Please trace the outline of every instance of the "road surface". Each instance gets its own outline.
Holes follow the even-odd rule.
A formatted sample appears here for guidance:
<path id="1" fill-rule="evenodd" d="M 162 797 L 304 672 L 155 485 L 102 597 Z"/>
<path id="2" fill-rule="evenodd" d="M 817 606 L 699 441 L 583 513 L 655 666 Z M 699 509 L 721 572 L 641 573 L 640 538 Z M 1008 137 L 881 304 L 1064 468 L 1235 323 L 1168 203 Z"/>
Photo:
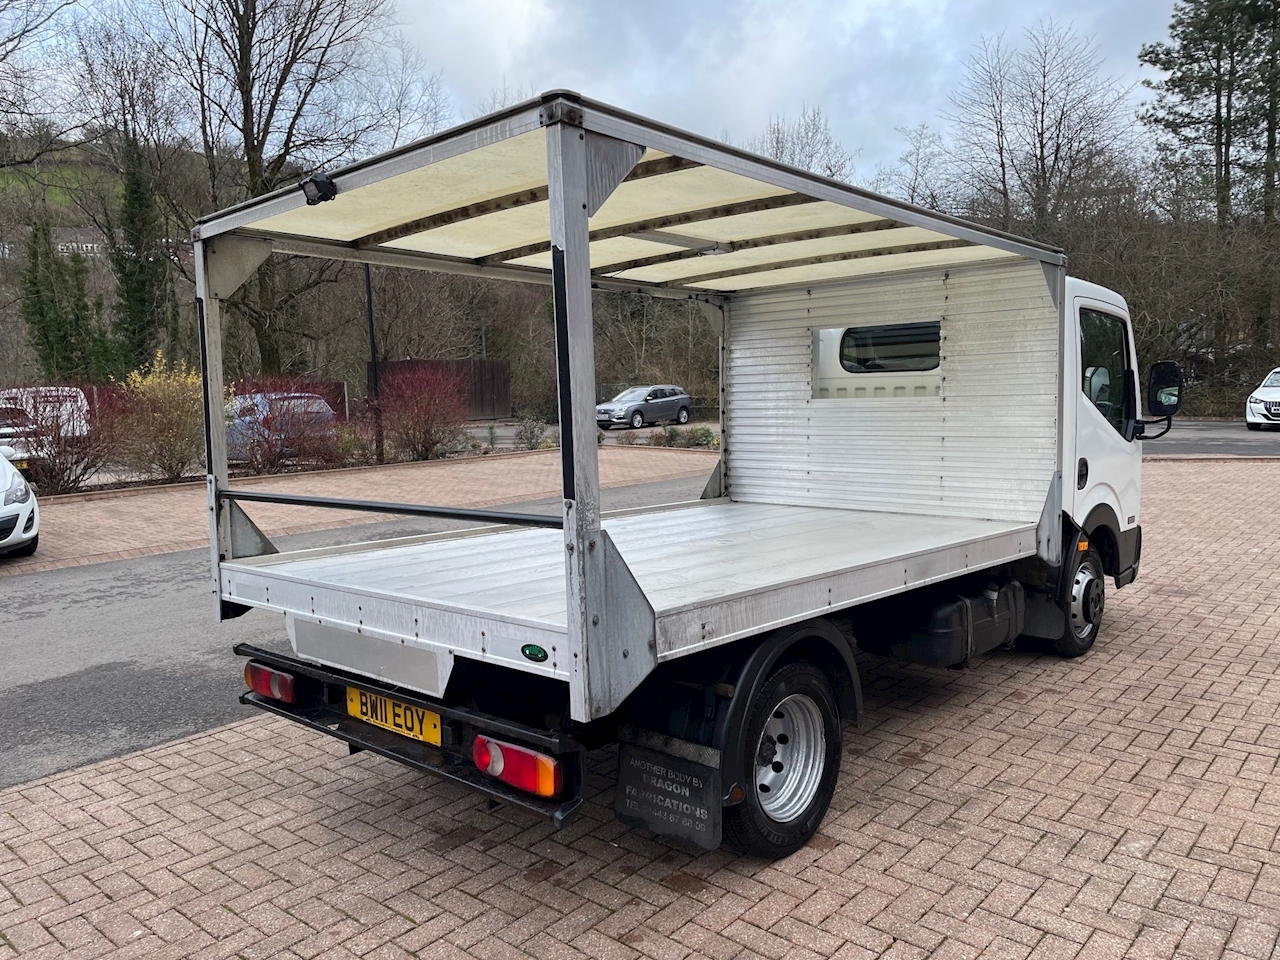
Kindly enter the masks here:
<path id="1" fill-rule="evenodd" d="M 1280 430 L 1248 431 L 1242 419 L 1234 422 L 1176 420 L 1170 433 L 1160 439 L 1144 442 L 1143 451 L 1145 455 L 1219 455 L 1242 456 L 1280 456 Z"/>
<path id="2" fill-rule="evenodd" d="M 250 709 L 236 702 L 243 689 L 242 662 L 229 652 L 238 641 L 288 650 L 282 618 L 259 610 L 221 624 L 214 620 L 208 586 L 208 551 L 195 550 L 4 578 L 0 600 L 0 788 L 101 759 L 126 753 L 250 715 Z M 440 530 L 460 526 L 449 521 L 409 518 L 277 539 L 283 550 Z M 602 490 L 605 510 L 699 498 L 705 483 L 701 476 Z M 503 509 L 554 512 L 560 501 L 542 500 L 521 504 L 503 504 Z"/>

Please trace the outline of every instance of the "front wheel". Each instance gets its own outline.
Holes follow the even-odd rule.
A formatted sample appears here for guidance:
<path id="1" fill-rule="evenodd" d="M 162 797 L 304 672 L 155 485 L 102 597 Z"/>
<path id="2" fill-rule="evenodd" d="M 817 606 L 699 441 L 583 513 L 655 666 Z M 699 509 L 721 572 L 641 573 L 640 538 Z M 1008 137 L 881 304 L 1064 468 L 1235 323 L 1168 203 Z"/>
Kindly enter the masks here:
<path id="1" fill-rule="evenodd" d="M 1093 645 L 1098 635 L 1105 607 L 1105 574 L 1100 553 L 1091 546 L 1084 551 L 1077 551 L 1077 561 L 1069 588 L 1067 611 L 1067 627 L 1063 636 L 1054 642 L 1055 651 L 1066 657 L 1078 657 L 1087 652 Z"/>
<path id="2" fill-rule="evenodd" d="M 39 540 L 38 534 L 26 543 L 10 552 L 10 556 L 17 557 L 28 557 L 34 555 L 37 551 Z"/>
<path id="3" fill-rule="evenodd" d="M 644 426 L 644 419 L 642 413 L 637 411 L 630 417 L 630 423 L 632 427 L 637 429 Z"/>
<path id="4" fill-rule="evenodd" d="M 839 711 L 831 686 L 825 675 L 809 662 L 795 662 L 782 667 L 769 677 L 748 708 L 742 749 L 749 752 L 741 766 L 751 774 L 742 802 L 724 810 L 724 838 L 739 851 L 773 860 L 786 856 L 803 847 L 818 828 L 830 804 L 838 776 L 841 753 L 841 731 Z"/>

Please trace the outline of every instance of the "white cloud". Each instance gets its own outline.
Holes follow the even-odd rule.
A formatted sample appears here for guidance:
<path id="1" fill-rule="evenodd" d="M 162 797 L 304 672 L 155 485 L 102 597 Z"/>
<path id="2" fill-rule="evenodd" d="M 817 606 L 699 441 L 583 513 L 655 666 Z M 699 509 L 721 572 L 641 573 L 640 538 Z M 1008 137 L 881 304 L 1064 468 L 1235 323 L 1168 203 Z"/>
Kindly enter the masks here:
<path id="1" fill-rule="evenodd" d="M 860 150 L 862 172 L 897 156 L 901 143 L 893 128 L 926 122 L 936 126 L 969 55 L 982 36 L 1003 33 L 1013 42 L 1042 19 L 1053 15 L 1094 36 L 1111 72 L 1130 83 L 1138 82 L 1137 52 L 1142 43 L 1165 37 L 1173 0 L 1079 0 L 1065 16 L 1060 5 L 1044 0 L 855 0 L 771 2 L 764 0 L 656 0 L 643 4 L 558 0 L 403 0 L 405 30 L 432 63 L 439 66 L 464 118 L 496 87 L 567 88 L 708 136 L 744 139 L 760 131 L 771 114 L 796 112 L 802 103 L 819 104 L 848 148 Z"/>

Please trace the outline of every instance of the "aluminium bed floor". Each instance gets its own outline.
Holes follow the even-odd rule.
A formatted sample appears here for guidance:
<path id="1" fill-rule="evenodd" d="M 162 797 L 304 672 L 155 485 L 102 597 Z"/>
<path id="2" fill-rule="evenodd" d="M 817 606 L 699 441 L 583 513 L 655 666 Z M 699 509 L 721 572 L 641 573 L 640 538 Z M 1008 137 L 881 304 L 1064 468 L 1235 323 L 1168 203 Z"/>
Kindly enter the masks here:
<path id="1" fill-rule="evenodd" d="M 660 625 L 665 617 L 678 632 L 711 608 L 719 611 L 715 631 L 718 638 L 801 616 L 832 602 L 840 606 L 1035 552 L 1035 525 L 945 516 L 922 516 L 771 504 L 711 501 L 701 504 L 608 518 L 603 523 L 654 609 Z M 564 628 L 566 607 L 562 533 L 553 529 L 506 529 L 499 532 L 322 555 L 265 557 L 223 564 L 224 577 L 238 572 L 328 589 L 430 604 Z"/>

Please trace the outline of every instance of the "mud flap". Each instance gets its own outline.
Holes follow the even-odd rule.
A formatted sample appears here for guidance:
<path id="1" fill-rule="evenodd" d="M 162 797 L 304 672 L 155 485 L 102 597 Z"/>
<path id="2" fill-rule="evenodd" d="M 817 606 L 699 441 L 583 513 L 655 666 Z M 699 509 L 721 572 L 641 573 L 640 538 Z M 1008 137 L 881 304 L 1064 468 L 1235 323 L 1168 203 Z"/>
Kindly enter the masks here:
<path id="1" fill-rule="evenodd" d="M 615 815 L 624 823 L 660 834 L 687 840 L 704 849 L 713 850 L 720 846 L 722 831 L 722 805 L 719 751 L 624 725 L 620 732 L 619 766 L 614 801 Z"/>

